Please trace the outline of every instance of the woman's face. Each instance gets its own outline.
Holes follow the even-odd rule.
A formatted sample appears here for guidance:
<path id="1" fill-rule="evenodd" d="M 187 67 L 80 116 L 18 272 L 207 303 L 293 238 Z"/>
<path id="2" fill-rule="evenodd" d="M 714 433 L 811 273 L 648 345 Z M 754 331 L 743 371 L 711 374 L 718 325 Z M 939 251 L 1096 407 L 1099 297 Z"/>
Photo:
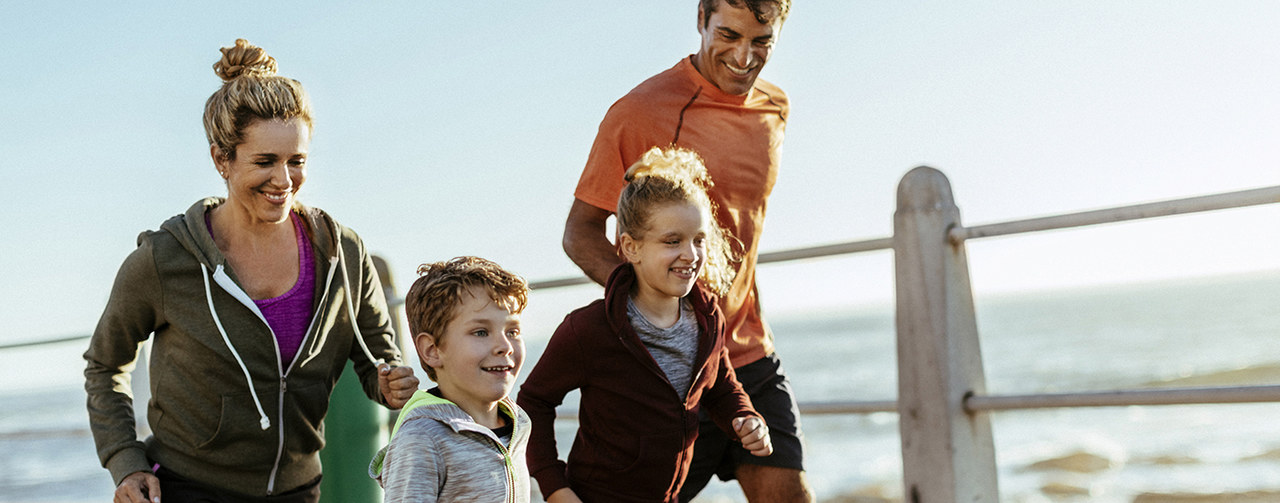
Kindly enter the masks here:
<path id="1" fill-rule="evenodd" d="M 213 146 L 215 165 L 227 182 L 228 206 L 252 223 L 279 223 L 286 220 L 296 196 L 306 177 L 306 165 L 310 136 L 308 126 L 301 120 L 270 119 L 252 122 L 243 132 L 243 141 L 236 149 L 234 160 L 222 158 Z"/>

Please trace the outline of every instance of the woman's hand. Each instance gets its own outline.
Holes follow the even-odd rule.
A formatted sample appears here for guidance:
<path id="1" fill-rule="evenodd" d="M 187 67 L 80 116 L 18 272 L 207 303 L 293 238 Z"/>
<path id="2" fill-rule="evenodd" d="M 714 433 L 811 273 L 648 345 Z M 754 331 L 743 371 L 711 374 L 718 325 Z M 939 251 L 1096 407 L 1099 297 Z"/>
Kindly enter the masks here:
<path id="1" fill-rule="evenodd" d="M 126 476 L 118 486 L 115 492 L 113 502 L 118 503 L 161 503 L 161 493 L 159 480 L 155 475 L 149 472 L 139 471 Z"/>
<path id="2" fill-rule="evenodd" d="M 734 419 L 733 426 L 744 448 L 754 455 L 760 457 L 771 455 L 773 451 L 767 425 L 759 417 L 739 417 Z"/>
<path id="3" fill-rule="evenodd" d="M 412 368 L 405 366 L 393 367 L 389 364 L 383 363 L 378 366 L 379 387 L 388 406 L 392 409 L 399 409 L 403 407 L 417 390 L 419 385 L 419 379 L 415 376 Z"/>

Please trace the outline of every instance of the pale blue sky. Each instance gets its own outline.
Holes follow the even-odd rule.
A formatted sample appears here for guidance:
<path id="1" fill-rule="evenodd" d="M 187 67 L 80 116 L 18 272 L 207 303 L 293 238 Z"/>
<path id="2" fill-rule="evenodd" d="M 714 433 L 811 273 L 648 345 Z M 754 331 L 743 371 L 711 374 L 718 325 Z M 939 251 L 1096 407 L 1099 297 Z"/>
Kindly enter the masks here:
<path id="1" fill-rule="evenodd" d="M 560 0 L 552 2 L 205 2 L 9 2 L 0 11 L 0 216 L 0 274 L 7 282 L 0 296 L 0 343 L 89 333 L 101 311 L 117 268 L 138 235 L 204 196 L 225 194 L 208 156 L 200 120 L 203 102 L 220 84 L 210 68 L 221 48 L 240 36 L 264 47 L 278 60 L 281 74 L 301 80 L 313 96 L 317 129 L 303 201 L 327 209 L 391 262 L 403 290 L 418 263 L 470 253 L 491 258 L 534 280 L 577 273 L 560 249 L 560 234 L 574 185 L 604 109 L 634 85 L 697 49 L 694 0 L 627 2 Z M 880 2 L 798 0 L 763 77 L 786 89 L 793 103 L 780 176 L 770 205 L 763 250 L 889 236 L 897 180 L 915 165 L 930 164 L 949 174 L 965 223 L 974 224 L 1280 184 L 1280 3 L 1267 1 Z M 1269 207 L 970 243 L 974 288 L 994 292 L 1280 269 L 1280 207 Z M 762 268 L 764 305 L 782 311 L 891 299 L 891 257 L 885 253 Z M 546 300 L 530 314 L 546 326 L 597 292 L 585 287 L 565 301 Z"/>

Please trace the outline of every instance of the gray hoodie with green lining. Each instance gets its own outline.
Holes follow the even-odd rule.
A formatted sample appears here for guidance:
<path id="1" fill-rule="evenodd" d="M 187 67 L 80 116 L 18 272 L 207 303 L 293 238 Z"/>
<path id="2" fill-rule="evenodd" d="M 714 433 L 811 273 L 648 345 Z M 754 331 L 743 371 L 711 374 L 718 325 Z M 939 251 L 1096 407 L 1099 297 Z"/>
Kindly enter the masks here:
<path id="1" fill-rule="evenodd" d="M 454 403 L 419 389 L 402 410 L 393 431 L 389 445 L 379 451 L 370 463 L 369 473 L 384 489 L 384 503 L 528 503 L 532 496 L 526 459 L 526 449 L 531 427 L 530 417 L 507 396 L 497 403 L 506 415 L 514 419 L 511 437 L 504 442 L 491 430 L 475 422 L 473 418 Z"/>

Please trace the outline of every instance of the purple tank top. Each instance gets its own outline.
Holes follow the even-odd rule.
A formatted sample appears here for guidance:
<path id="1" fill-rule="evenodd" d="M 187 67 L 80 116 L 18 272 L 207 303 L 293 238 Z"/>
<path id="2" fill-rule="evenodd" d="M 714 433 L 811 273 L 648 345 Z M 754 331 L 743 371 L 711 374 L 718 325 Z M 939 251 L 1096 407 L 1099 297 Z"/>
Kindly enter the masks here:
<path id="1" fill-rule="evenodd" d="M 305 336 L 311 320 L 314 295 L 315 276 L 313 252 L 304 225 L 299 217 L 291 212 L 291 219 L 295 226 L 299 259 L 299 273 L 297 281 L 289 291 L 278 297 L 253 301 L 259 308 L 275 335 L 279 346 L 282 365 L 287 368 L 294 358 Z"/>
<path id="2" fill-rule="evenodd" d="M 314 257 L 305 228 L 297 214 L 291 212 L 290 216 L 295 228 L 296 242 L 299 252 L 299 275 L 295 284 L 289 291 L 278 297 L 254 301 L 276 337 L 280 352 L 282 366 L 287 368 L 295 356 L 305 336 L 310 323 L 311 312 L 314 300 L 315 273 L 313 263 Z M 205 218 L 206 227 L 212 237 L 211 213 L 206 211 Z"/>

